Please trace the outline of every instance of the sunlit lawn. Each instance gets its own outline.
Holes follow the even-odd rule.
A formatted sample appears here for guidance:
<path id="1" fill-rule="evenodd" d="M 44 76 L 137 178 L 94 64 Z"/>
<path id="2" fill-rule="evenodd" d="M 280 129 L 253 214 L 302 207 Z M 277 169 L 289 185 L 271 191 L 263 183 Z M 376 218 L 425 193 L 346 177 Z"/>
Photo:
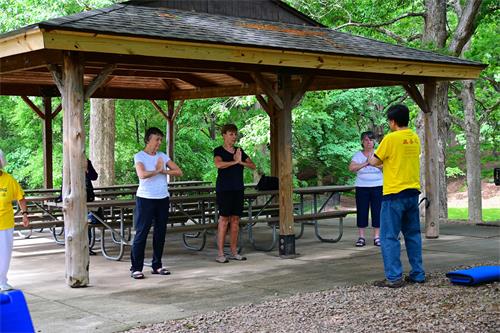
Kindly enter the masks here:
<path id="1" fill-rule="evenodd" d="M 451 220 L 467 220 L 468 218 L 468 208 L 448 208 L 448 219 Z M 484 208 L 482 211 L 483 221 L 500 221 L 500 208 Z"/>

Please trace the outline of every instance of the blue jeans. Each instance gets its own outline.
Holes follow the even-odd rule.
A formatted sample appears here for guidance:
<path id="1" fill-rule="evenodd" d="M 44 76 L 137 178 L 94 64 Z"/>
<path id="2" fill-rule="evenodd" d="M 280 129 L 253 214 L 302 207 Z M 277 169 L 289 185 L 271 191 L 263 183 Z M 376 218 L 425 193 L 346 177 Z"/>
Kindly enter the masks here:
<path id="1" fill-rule="evenodd" d="M 402 232 L 405 242 L 406 250 L 409 262 L 411 266 L 410 277 L 413 281 L 419 282 L 425 280 L 425 274 L 422 262 L 422 243 L 420 231 L 420 227 L 418 203 L 418 195 L 408 197 L 385 200 L 382 202 L 381 215 L 381 223 L 380 236 L 385 276 L 387 280 L 394 282 L 402 279 L 403 271 L 400 256 L 400 243 L 398 239 L 399 233 Z"/>
<path id="2" fill-rule="evenodd" d="M 169 197 L 162 199 L 149 199 L 136 197 L 136 205 L 134 213 L 134 223 L 136 232 L 133 243 L 131 253 L 131 271 L 142 271 L 144 264 L 145 247 L 150 229 L 154 221 L 153 238 L 153 252 L 152 269 L 156 270 L 162 267 L 162 258 L 164 247 L 166 232 L 166 226 L 168 222 L 169 212 Z"/>

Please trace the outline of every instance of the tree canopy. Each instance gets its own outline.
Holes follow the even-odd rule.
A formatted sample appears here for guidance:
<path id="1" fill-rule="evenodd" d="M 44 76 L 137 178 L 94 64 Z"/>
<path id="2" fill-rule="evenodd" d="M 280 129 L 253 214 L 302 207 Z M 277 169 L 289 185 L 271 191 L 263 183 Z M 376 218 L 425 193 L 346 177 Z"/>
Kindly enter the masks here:
<path id="1" fill-rule="evenodd" d="M 315 92 L 307 93 L 301 103 L 293 112 L 293 154 L 296 183 L 308 184 L 327 183 L 345 184 L 352 183 L 354 175 L 346 170 L 351 158 L 360 147 L 359 132 L 372 129 L 380 138 L 388 130 L 384 112 L 391 103 L 403 101 L 409 105 L 414 117 L 419 110 L 400 87 L 387 87 Z M 259 174 L 270 172 L 269 146 L 269 119 L 253 96 L 237 98 L 224 98 L 186 101 L 176 121 L 175 161 L 184 171 L 184 179 L 214 180 L 216 171 L 213 162 L 212 149 L 222 143 L 218 130 L 224 123 L 235 123 L 241 131 L 240 144 L 256 163 Z M 393 43 L 436 50 L 434 45 L 423 44 L 421 40 L 425 7 L 422 1 L 404 1 L 396 0 L 378 1 L 366 0 L 287 0 L 287 3 L 331 28 Z M 477 113 L 481 123 L 481 149 L 486 165 L 498 164 L 497 157 L 500 113 L 498 109 L 498 60 L 500 47 L 498 41 L 498 10 L 492 1 L 483 1 L 475 33 L 463 57 L 489 64 L 476 85 Z M 7 168 L 27 188 L 41 187 L 43 183 L 42 122 L 19 97 L 0 96 L 0 148 L 6 152 L 9 162 Z M 133 183 L 137 181 L 133 165 L 133 154 L 143 148 L 142 138 L 147 127 L 154 126 L 165 129 L 167 123 L 148 101 L 118 100 L 116 104 L 116 142 L 115 151 L 116 183 Z M 4 32 L 46 19 L 110 5 L 116 0 L 5 0 L 0 3 L 0 32 Z M 452 154 L 448 161 L 449 176 L 464 174 L 463 152 L 465 148 L 462 105 L 454 90 L 450 88 L 449 103 L 450 112 L 455 120 L 449 142 Z M 54 118 L 54 186 L 60 186 L 62 165 L 62 114 Z M 458 20 L 456 13 L 450 4 L 448 20 L 451 30 Z M 89 102 L 84 110 L 87 127 L 89 122 Z M 492 178 L 492 169 L 486 167 L 484 177 Z M 257 176 L 247 172 L 245 181 L 250 182 Z M 451 84 L 459 92 L 461 83 Z M 35 97 L 34 103 L 41 106 L 41 100 Z M 60 101 L 56 99 L 53 104 L 57 105 Z"/>

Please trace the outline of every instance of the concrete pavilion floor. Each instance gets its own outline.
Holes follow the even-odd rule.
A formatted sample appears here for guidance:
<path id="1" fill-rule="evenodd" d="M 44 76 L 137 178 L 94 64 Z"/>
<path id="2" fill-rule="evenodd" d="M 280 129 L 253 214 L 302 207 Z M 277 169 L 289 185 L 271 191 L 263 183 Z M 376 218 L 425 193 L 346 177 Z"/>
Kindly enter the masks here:
<path id="1" fill-rule="evenodd" d="M 90 287 L 71 289 L 65 284 L 64 247 L 55 243 L 48 232 L 34 232 L 30 239 L 16 239 L 8 282 L 23 291 L 27 300 L 33 322 L 37 332 L 94 332 L 98 333 L 122 331 L 137 326 L 219 310 L 242 304 L 257 303 L 270 299 L 286 297 L 297 293 L 326 290 L 336 286 L 363 283 L 382 278 L 383 272 L 380 250 L 369 241 L 366 247 L 357 249 L 353 246 L 357 236 L 354 219 L 349 217 L 345 222 L 344 235 L 340 242 L 335 244 L 319 242 L 314 236 L 314 227 L 306 226 L 305 236 L 296 241 L 296 250 L 301 255 L 294 259 L 279 259 L 277 248 L 269 253 L 252 250 L 245 233 L 243 253 L 248 257 L 248 261 L 219 264 L 214 261 L 216 253 L 214 238 L 211 234 L 205 250 L 198 252 L 187 250 L 182 245 L 181 235 L 168 235 L 164 263 L 173 273 L 169 276 L 151 275 L 145 266 L 145 280 L 132 280 L 129 275 L 129 253 L 119 262 L 107 260 L 100 255 L 90 257 Z M 424 263 L 427 271 L 437 270 L 444 271 L 460 265 L 472 265 L 487 261 L 500 261 L 500 227 L 459 224 L 441 224 L 439 239 L 424 239 Z M 262 242 L 270 241 L 270 229 L 266 226 L 260 226 L 255 234 L 256 239 Z M 337 233 L 337 222 L 322 223 L 324 235 L 332 237 Z M 408 265 L 403 246 L 402 257 L 407 273 Z"/>

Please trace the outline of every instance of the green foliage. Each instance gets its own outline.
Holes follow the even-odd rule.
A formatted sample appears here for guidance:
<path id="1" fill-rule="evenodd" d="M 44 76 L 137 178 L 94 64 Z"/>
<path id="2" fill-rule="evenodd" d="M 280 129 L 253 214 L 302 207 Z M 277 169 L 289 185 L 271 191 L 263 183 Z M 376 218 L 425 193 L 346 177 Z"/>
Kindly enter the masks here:
<path id="1" fill-rule="evenodd" d="M 446 176 L 449 178 L 455 178 L 460 177 L 465 175 L 465 173 L 458 167 L 446 167 Z"/>
<path id="2" fill-rule="evenodd" d="M 324 177 L 329 181 L 339 184 L 352 183 L 355 175 L 346 169 L 352 156 L 360 147 L 359 133 L 370 129 L 380 136 L 388 131 L 384 112 L 391 103 L 403 100 L 405 91 L 398 87 L 309 92 L 292 114 L 293 128 L 292 136 L 294 172 L 301 179 L 293 178 L 296 185 L 314 185 Z M 217 170 L 214 166 L 212 150 L 222 142 L 219 130 L 224 123 L 235 123 L 241 131 L 239 143 L 256 164 L 259 173 L 270 174 L 269 131 L 269 117 L 258 105 L 253 96 L 238 98 L 223 98 L 186 101 L 176 120 L 175 160 L 184 171 L 184 179 L 215 180 Z M 381 28 L 347 24 L 351 22 L 368 23 L 384 23 L 408 13 L 424 13 L 424 1 L 376 0 L 286 0 L 291 5 L 329 27 L 333 28 L 345 25 L 340 31 L 413 47 L 435 49 L 434 45 L 422 45 L 419 36 L 423 30 L 423 15 L 409 16 Z M 477 28 L 464 57 L 489 64 L 476 84 L 477 114 L 478 119 L 490 109 L 481 124 L 481 155 L 483 166 L 483 176 L 492 178 L 492 166 L 498 165 L 498 145 L 500 112 L 494 107 L 498 100 L 498 67 L 500 51 L 498 20 L 498 11 L 493 10 L 496 1 L 485 0 L 477 21 Z M 39 187 L 43 184 L 42 151 L 42 125 L 40 119 L 17 97 L 0 96 L 0 148 L 6 152 L 9 163 L 7 167 L 25 187 Z M 116 138 L 115 163 L 117 183 L 136 183 L 137 179 L 133 165 L 133 155 L 144 147 L 143 137 L 146 127 L 155 126 L 165 130 L 166 122 L 148 101 L 119 100 L 116 104 Z M 2 0 L 0 4 L 0 33 L 47 19 L 111 5 L 119 0 Z M 458 176 L 465 171 L 465 148 L 464 129 L 454 124 L 451 129 L 456 136 L 458 145 L 449 149 L 447 161 L 448 176 Z M 54 119 L 54 170 L 55 186 L 60 186 L 62 165 L 62 113 Z M 463 110 L 460 100 L 450 92 L 450 114 L 463 120 Z M 451 32 L 458 22 L 458 18 L 449 6 L 448 26 Z M 419 111 L 410 100 L 406 99 L 413 120 Z M 254 182 L 252 171 L 245 173 L 245 182 Z M 89 108 L 86 104 L 85 119 L 88 128 Z M 40 98 L 33 98 L 34 104 L 41 105 Z M 57 99 L 53 99 L 53 106 L 61 102 Z M 160 149 L 165 152 L 166 143 Z M 454 83 L 459 90 L 460 83 Z"/>

